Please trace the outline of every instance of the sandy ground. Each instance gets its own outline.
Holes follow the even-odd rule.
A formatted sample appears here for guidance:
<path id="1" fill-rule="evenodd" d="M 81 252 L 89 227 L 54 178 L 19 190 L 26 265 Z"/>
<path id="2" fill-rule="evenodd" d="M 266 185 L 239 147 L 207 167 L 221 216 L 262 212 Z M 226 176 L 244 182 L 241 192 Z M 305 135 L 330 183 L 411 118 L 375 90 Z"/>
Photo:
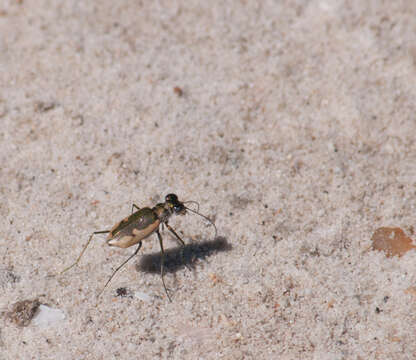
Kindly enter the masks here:
<path id="1" fill-rule="evenodd" d="M 368 251 L 374 231 L 381 226 L 400 226 L 408 236 L 415 238 L 416 146 L 416 1 L 102 1 L 7 0 L 0 3 L 0 359 L 416 359 L 416 251 L 389 258 L 383 252 Z M 131 212 L 131 203 L 147 207 L 164 200 L 165 195 L 174 191 L 182 200 L 198 200 L 200 212 L 214 220 L 218 229 L 218 236 L 202 217 L 173 217 L 170 222 L 188 245 L 183 252 L 189 271 L 180 260 L 180 250 L 166 230 L 162 233 L 169 253 L 166 280 L 173 302 L 168 301 L 158 271 L 160 249 L 156 235 L 145 241 L 139 255 L 117 274 L 98 301 L 97 295 L 114 269 L 135 251 L 106 247 L 105 235 L 97 235 L 78 266 L 61 275 L 57 275 L 77 257 L 92 231 L 108 229 Z M 62 314 L 48 323 L 36 321 L 29 314 L 13 314 L 13 303 L 32 299 Z M 18 325 L 19 317 L 30 316 L 25 324 Z"/>

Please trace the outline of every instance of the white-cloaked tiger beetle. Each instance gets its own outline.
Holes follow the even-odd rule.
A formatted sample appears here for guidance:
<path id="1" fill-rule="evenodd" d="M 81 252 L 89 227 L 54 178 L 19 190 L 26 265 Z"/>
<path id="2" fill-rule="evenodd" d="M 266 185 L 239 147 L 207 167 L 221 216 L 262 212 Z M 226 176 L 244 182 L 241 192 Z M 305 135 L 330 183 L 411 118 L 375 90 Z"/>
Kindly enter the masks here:
<path id="1" fill-rule="evenodd" d="M 77 265 L 92 239 L 94 235 L 101 234 L 108 234 L 106 241 L 109 246 L 116 246 L 122 248 L 126 248 L 138 244 L 138 246 L 134 253 L 125 260 L 112 274 L 99 294 L 98 297 L 100 296 L 114 276 L 123 266 L 137 254 L 142 245 L 142 241 L 150 236 L 151 234 L 156 233 L 158 237 L 161 250 L 161 269 L 160 269 L 162 281 L 167 297 L 171 301 L 164 279 L 164 261 L 165 255 L 162 237 L 159 230 L 160 226 L 165 225 L 179 243 L 183 250 L 185 243 L 175 231 L 168 223 L 169 218 L 173 215 L 185 215 L 187 211 L 194 213 L 208 220 L 215 230 L 215 237 L 217 233 L 216 225 L 207 217 L 201 214 L 197 211 L 185 206 L 188 203 L 197 203 L 199 211 L 199 204 L 194 201 L 189 201 L 183 202 L 179 201 L 176 194 L 167 194 L 164 203 L 159 203 L 152 208 L 146 207 L 140 209 L 137 205 L 133 204 L 131 215 L 125 218 L 113 226 L 111 230 L 96 231 L 91 234 L 88 241 L 81 252 L 75 263 L 63 270 L 61 274 Z M 135 208 L 137 211 L 133 212 Z"/>

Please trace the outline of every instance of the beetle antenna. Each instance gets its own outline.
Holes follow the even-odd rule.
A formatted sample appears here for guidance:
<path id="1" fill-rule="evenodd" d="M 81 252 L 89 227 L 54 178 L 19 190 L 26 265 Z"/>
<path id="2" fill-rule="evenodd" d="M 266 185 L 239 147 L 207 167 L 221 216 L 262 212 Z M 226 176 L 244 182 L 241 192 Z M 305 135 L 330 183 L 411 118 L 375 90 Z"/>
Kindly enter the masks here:
<path id="1" fill-rule="evenodd" d="M 217 236 L 217 229 L 213 221 L 206 216 L 202 214 L 197 211 L 191 209 L 185 206 L 186 209 L 202 217 L 208 221 L 214 228 L 215 230 L 215 234 L 214 238 L 218 237 Z"/>
<path id="2" fill-rule="evenodd" d="M 187 201 L 183 202 L 183 204 L 192 203 L 197 205 L 197 210 L 195 211 L 199 211 L 199 206 L 200 206 L 198 202 L 196 201 Z"/>

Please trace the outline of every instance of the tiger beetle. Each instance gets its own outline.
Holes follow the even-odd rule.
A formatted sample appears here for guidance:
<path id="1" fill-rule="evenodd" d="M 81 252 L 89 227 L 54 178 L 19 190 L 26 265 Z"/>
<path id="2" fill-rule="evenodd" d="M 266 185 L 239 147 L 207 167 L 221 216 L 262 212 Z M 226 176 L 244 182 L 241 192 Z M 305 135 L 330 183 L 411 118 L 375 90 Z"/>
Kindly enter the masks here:
<path id="1" fill-rule="evenodd" d="M 130 260 L 137 254 L 142 245 L 142 241 L 147 238 L 153 233 L 157 234 L 161 250 L 161 266 L 160 270 L 163 287 L 170 302 L 172 301 L 164 281 L 164 263 L 165 255 L 162 237 L 159 230 L 160 226 L 164 224 L 174 236 L 182 248 L 181 255 L 183 260 L 183 250 L 185 243 L 172 227 L 168 223 L 169 218 L 173 215 L 185 215 L 187 211 L 194 213 L 208 220 L 215 230 L 215 237 L 217 233 L 217 229 L 214 223 L 207 217 L 199 213 L 199 204 L 194 201 L 189 201 L 183 202 L 179 201 L 176 194 L 167 194 L 164 203 L 159 203 L 152 208 L 146 207 L 140 209 L 137 205 L 133 204 L 131 214 L 113 226 L 111 230 L 96 231 L 91 234 L 88 241 L 82 250 L 76 261 L 70 266 L 64 269 L 61 274 L 67 271 L 77 265 L 91 241 L 94 235 L 101 234 L 108 234 L 106 241 L 109 246 L 114 246 L 122 248 L 126 248 L 138 244 L 137 248 L 132 255 L 127 258 L 112 274 L 97 297 L 101 295 L 116 273 Z M 198 205 L 198 210 L 193 210 L 183 204 L 194 203 Z M 133 212 L 135 208 L 137 211 Z"/>

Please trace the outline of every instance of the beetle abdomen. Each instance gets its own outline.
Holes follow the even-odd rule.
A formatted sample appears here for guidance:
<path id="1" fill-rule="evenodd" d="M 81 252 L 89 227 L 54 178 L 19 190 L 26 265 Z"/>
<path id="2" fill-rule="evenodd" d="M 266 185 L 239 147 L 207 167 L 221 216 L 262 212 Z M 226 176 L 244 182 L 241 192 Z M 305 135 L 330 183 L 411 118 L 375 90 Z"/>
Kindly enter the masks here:
<path id="1" fill-rule="evenodd" d="M 115 225 L 111 230 L 107 238 L 108 245 L 126 248 L 136 244 L 150 235 L 159 227 L 160 221 L 156 213 L 151 208 L 142 208 L 124 219 Z"/>

